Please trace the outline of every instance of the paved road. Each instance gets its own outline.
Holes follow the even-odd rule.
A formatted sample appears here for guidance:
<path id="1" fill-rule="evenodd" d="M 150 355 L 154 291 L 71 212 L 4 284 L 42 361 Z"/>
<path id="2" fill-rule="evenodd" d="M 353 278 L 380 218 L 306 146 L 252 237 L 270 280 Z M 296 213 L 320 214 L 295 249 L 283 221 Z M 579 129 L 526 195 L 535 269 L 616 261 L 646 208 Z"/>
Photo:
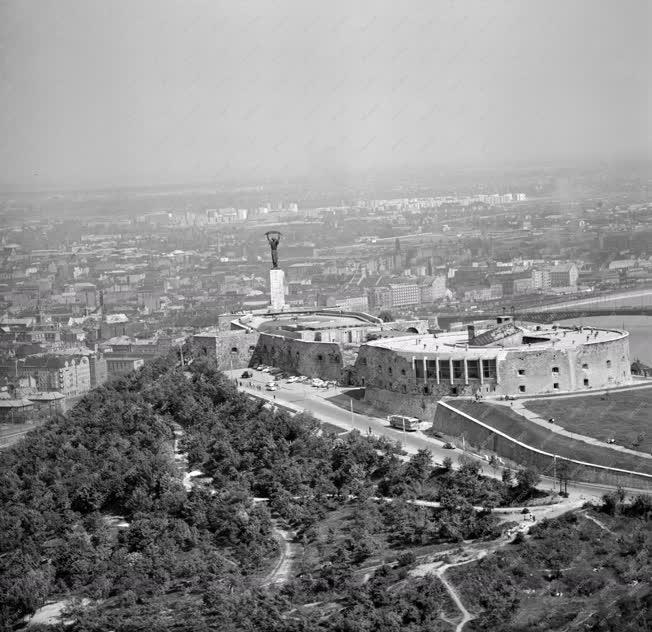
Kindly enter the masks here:
<path id="1" fill-rule="evenodd" d="M 272 379 L 268 374 L 253 370 L 253 378 L 241 379 L 242 369 L 224 372 L 238 381 L 240 390 L 267 399 L 271 402 L 290 407 L 296 410 L 304 410 L 311 413 L 320 420 L 347 429 L 356 429 L 364 434 L 371 433 L 377 436 L 384 436 L 391 440 L 400 442 L 404 450 L 411 455 L 421 449 L 431 450 L 434 462 L 439 463 L 447 456 L 456 464 L 462 453 L 459 449 L 451 450 L 443 448 L 443 443 L 418 431 L 405 433 L 389 426 L 386 419 L 348 411 L 325 399 L 346 392 L 341 388 L 318 389 L 305 384 L 288 384 L 284 381 L 277 382 L 278 390 L 273 392 L 265 390 L 264 385 Z M 569 501 L 586 500 L 598 498 L 614 489 L 612 486 L 588 483 L 568 483 Z M 501 468 L 494 469 L 478 458 L 484 475 L 500 478 L 502 472 Z M 555 481 L 549 477 L 542 477 L 541 489 L 551 489 L 555 488 Z M 632 493 L 650 493 L 639 490 L 628 489 Z"/>

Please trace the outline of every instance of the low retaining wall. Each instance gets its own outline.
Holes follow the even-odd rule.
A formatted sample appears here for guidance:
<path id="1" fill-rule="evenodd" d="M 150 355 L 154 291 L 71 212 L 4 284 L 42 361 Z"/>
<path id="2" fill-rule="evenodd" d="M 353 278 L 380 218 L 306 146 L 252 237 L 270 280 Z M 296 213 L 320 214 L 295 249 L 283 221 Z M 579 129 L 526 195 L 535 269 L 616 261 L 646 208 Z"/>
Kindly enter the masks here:
<path id="1" fill-rule="evenodd" d="M 552 477 L 557 466 L 563 461 L 569 464 L 570 481 L 581 481 L 642 489 L 652 491 L 652 475 L 592 464 L 556 456 L 528 445 L 457 409 L 445 402 L 440 401 L 437 406 L 433 424 L 433 429 L 452 436 L 464 435 L 465 440 L 473 446 L 491 451 L 503 457 L 524 465 L 535 466 L 541 473 Z"/>
<path id="2" fill-rule="evenodd" d="M 433 397 L 399 393 L 367 386 L 365 389 L 365 395 L 364 400 L 376 408 L 392 414 L 401 414 L 416 417 L 423 421 L 432 421 L 434 417 L 438 402 Z"/>

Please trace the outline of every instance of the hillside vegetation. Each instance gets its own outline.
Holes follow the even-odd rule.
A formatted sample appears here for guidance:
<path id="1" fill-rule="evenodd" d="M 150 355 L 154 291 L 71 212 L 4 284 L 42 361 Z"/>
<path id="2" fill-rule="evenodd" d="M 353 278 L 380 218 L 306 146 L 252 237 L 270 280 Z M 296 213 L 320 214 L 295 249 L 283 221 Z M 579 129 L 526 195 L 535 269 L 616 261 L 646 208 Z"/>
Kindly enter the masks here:
<path id="1" fill-rule="evenodd" d="M 210 360 L 196 360 L 184 371 L 172 355 L 90 393 L 69 414 L 52 420 L 5 453 L 0 468 L 0 630 L 9 630 L 47 601 L 71 599 L 67 614 L 72 632 L 116 630 L 234 631 L 424 631 L 454 629 L 460 613 L 438 577 L 410 577 L 408 570 L 430 553 L 459 545 L 465 540 L 495 540 L 502 532 L 491 507 L 520 503 L 535 494 L 536 474 L 525 471 L 501 481 L 483 478 L 474 462 L 433 468 L 427 451 L 404 460 L 397 445 L 351 433 L 342 437 L 323 431 L 315 418 L 273 411 L 240 395 Z M 187 453 L 189 468 L 202 471 L 204 481 L 186 489 L 173 455 L 174 431 L 182 431 L 181 450 Z M 290 578 L 277 582 L 275 574 L 280 555 L 280 528 L 294 537 Z M 507 613 L 503 603 L 478 604 L 485 617 Z M 438 509 L 412 504 L 414 498 L 427 498 L 442 503 Z"/>

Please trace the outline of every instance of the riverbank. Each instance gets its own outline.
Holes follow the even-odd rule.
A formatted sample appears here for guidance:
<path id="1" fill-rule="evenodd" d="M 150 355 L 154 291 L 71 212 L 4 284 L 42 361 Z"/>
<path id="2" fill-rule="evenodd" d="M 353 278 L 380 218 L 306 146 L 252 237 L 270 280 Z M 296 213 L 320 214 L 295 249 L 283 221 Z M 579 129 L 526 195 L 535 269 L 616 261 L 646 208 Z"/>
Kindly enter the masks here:
<path id="1" fill-rule="evenodd" d="M 551 303 L 524 308 L 521 312 L 536 311 L 553 311 L 570 308 L 591 305 L 608 304 L 610 307 L 612 303 L 640 298 L 650 298 L 645 301 L 645 305 L 652 305 L 652 287 L 633 290 L 623 291 L 605 294 L 592 294 L 586 298 L 580 298 L 572 299 L 567 301 Z"/>

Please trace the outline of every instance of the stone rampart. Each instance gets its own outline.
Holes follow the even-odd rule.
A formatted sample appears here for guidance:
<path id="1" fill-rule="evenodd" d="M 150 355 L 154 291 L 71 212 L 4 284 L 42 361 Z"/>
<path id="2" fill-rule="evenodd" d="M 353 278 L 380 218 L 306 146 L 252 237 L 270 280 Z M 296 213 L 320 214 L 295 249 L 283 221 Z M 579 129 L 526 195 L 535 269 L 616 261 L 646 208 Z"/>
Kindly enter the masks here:
<path id="1" fill-rule="evenodd" d="M 343 354 L 340 344 L 332 342 L 316 342 L 290 338 L 274 334 L 261 333 L 251 359 L 251 364 L 261 363 L 279 368 L 287 372 L 330 380 L 341 380 L 343 371 Z"/>
<path id="2" fill-rule="evenodd" d="M 553 477 L 556 469 L 561 462 L 567 462 L 570 467 L 570 480 L 580 480 L 594 483 L 643 489 L 652 491 L 652 475 L 578 461 L 557 456 L 528 445 L 457 409 L 445 402 L 439 401 L 434 416 L 433 429 L 452 436 L 464 436 L 466 442 L 475 447 L 492 451 L 502 457 L 523 465 L 536 467 L 540 473 Z"/>
<path id="3" fill-rule="evenodd" d="M 232 330 L 222 330 L 218 331 L 202 332 L 193 336 L 191 340 L 193 352 L 199 355 L 205 355 L 217 358 L 220 369 L 226 369 L 245 368 L 249 366 L 257 345 L 260 334 L 256 332 L 251 332 Z"/>

